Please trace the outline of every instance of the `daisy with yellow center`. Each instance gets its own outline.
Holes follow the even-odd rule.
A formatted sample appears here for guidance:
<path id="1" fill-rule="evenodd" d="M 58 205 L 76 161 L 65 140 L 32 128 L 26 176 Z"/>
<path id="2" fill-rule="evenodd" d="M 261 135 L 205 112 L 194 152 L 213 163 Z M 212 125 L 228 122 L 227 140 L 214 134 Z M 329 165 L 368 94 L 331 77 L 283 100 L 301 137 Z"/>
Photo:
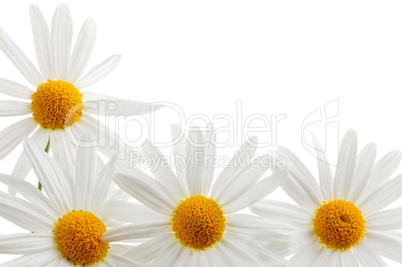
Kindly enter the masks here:
<path id="1" fill-rule="evenodd" d="M 0 181 L 20 194 L 22 198 L 0 192 L 0 216 L 20 227 L 26 229 L 28 233 L 0 236 L 0 254 L 13 254 L 22 256 L 6 263 L 6 266 L 128 266 L 143 266 L 120 255 L 128 251 L 128 246 L 113 243 L 111 238 L 106 242 L 102 237 L 108 232 L 111 225 L 116 226 L 123 224 L 112 220 L 101 213 L 100 206 L 108 199 L 116 199 L 115 194 L 109 194 L 114 170 L 115 158 L 113 158 L 97 176 L 95 171 L 96 159 L 96 150 L 91 136 L 84 136 L 80 147 L 77 152 L 77 163 L 76 174 L 73 178 L 56 161 L 43 151 L 39 151 L 32 141 L 27 138 L 24 142 L 24 148 L 36 174 L 44 187 L 44 194 L 34 186 L 27 182 L 8 175 L 0 175 Z"/>
<path id="2" fill-rule="evenodd" d="M 204 132 L 197 128 L 189 134 L 188 138 L 181 138 L 174 146 L 175 154 L 189 164 L 184 168 L 175 165 L 176 174 L 171 168 L 166 166 L 166 158 L 150 142 L 143 146 L 144 154 L 150 157 L 153 178 L 137 168 L 129 169 L 121 166 L 113 181 L 142 204 L 120 201 L 104 203 L 102 210 L 106 215 L 129 224 L 107 231 L 102 238 L 106 242 L 117 239 L 121 241 L 142 238 L 149 239 L 122 255 L 132 259 L 158 266 L 261 266 L 260 261 L 269 262 L 278 266 L 288 266 L 288 262 L 265 249 L 255 240 L 276 240 L 281 244 L 289 242 L 289 238 L 278 233 L 274 230 L 290 227 L 272 223 L 269 231 L 263 230 L 269 222 L 253 215 L 238 212 L 268 195 L 279 186 L 287 175 L 286 169 L 261 180 L 268 167 L 263 165 L 258 166 L 251 164 L 256 147 L 257 139 L 253 137 L 245 143 L 229 164 L 213 183 L 215 148 L 213 138 L 213 127 L 209 124 L 209 130 Z M 179 126 L 172 126 L 172 136 L 174 140 L 182 134 Z M 148 218 L 146 223 L 138 218 Z"/>
<path id="3" fill-rule="evenodd" d="M 96 23 L 91 19 L 86 20 L 79 33 L 74 47 L 72 46 L 73 34 L 73 27 L 70 11 L 66 5 L 62 4 L 56 8 L 49 30 L 45 19 L 36 5 L 31 6 L 30 12 L 39 71 L 4 31 L 0 27 L 0 49 L 10 60 L 30 84 L 30 87 L 16 82 L 0 78 L 0 92 L 12 98 L 0 101 L 0 116 L 12 116 L 29 115 L 29 116 L 3 129 L 0 133 L 0 160 L 5 157 L 27 136 L 32 135 L 32 140 L 41 149 L 45 149 L 50 139 L 51 147 L 54 157 L 61 162 L 68 163 L 70 174 L 74 173 L 75 158 L 78 142 L 75 137 L 89 132 L 96 138 L 101 137 L 105 140 L 113 140 L 110 144 L 117 143 L 117 136 L 101 122 L 90 114 L 101 115 L 117 114 L 122 115 L 141 114 L 151 112 L 150 104 L 113 98 L 103 95 L 86 91 L 85 89 L 114 70 L 121 60 L 119 55 L 112 56 L 93 68 L 86 70 L 95 43 L 96 33 Z M 32 167 L 23 151 L 11 175 L 24 179 Z M 101 145 L 98 150 L 108 158 L 116 154 L 116 147 Z M 16 101 L 11 99 L 18 98 L 25 101 Z M 114 108 L 108 109 L 110 103 Z M 104 106 L 106 110 L 98 110 Z"/>
<path id="4" fill-rule="evenodd" d="M 371 266 L 387 266 L 382 257 L 387 257 L 402 264 L 402 257 L 399 250 L 402 246 L 402 240 L 398 233 L 402 228 L 402 212 L 401 208 L 382 210 L 402 196 L 402 174 L 389 180 L 401 160 L 401 152 L 392 150 L 375 164 L 376 146 L 371 142 L 357 155 L 357 136 L 353 130 L 348 130 L 341 143 L 339 153 L 338 164 L 334 177 L 327 159 L 317 139 L 313 137 L 317 154 L 320 185 L 303 163 L 291 152 L 284 148 L 279 148 L 277 152 L 286 157 L 289 177 L 282 185 L 283 190 L 299 205 L 270 200 L 264 200 L 252 206 L 251 211 L 260 216 L 272 218 L 277 221 L 297 227 L 293 234 L 295 238 L 295 243 L 288 246 L 278 246 L 267 243 L 263 244 L 283 256 L 293 255 L 289 261 L 296 266 L 306 267 L 315 266 Z"/>

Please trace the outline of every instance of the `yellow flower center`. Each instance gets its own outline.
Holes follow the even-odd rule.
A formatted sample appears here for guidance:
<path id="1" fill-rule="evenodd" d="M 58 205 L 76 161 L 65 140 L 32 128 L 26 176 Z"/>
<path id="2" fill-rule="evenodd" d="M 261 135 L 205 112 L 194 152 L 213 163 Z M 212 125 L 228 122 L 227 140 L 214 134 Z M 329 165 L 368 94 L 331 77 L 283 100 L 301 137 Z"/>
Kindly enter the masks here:
<path id="1" fill-rule="evenodd" d="M 55 223 L 54 234 L 58 249 L 67 260 L 72 262 L 75 265 L 92 265 L 103 261 L 107 254 L 109 244 L 102 241 L 101 237 L 107 230 L 103 222 L 90 212 L 82 211 L 72 211 L 65 215 Z"/>
<path id="2" fill-rule="evenodd" d="M 195 195 L 187 198 L 181 202 L 173 212 L 172 219 L 172 229 L 175 234 L 175 237 L 179 240 L 181 244 L 195 250 L 204 250 L 211 247 L 215 244 L 220 241 L 225 230 L 225 223 L 226 219 L 220 206 L 212 199 L 202 196 Z"/>
<path id="3" fill-rule="evenodd" d="M 315 216 L 313 219 L 313 224 L 316 235 L 320 243 L 323 243 L 329 249 L 344 251 L 350 249 L 354 246 L 359 244 L 359 243 L 364 237 L 364 232 L 366 231 L 365 224 L 362 213 L 356 206 L 348 201 L 340 200 L 332 200 L 328 202 L 324 202 L 316 211 Z"/>
<path id="4" fill-rule="evenodd" d="M 32 96 L 32 102 L 31 107 L 35 121 L 43 128 L 50 129 L 63 129 L 78 121 L 82 114 L 83 106 L 82 95 L 74 85 L 70 83 L 62 81 L 48 81 L 48 82 L 40 84 L 36 91 Z"/>

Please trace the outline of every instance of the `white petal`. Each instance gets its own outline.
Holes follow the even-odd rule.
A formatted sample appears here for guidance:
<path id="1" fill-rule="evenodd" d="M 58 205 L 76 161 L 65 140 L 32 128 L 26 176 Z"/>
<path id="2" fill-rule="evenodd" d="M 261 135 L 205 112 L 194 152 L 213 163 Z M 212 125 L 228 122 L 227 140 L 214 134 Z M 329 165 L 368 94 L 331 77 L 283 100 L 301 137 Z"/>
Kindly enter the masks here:
<path id="1" fill-rule="evenodd" d="M 8 80 L 0 78 L 0 93 L 10 96 L 23 99 L 31 99 L 31 97 L 34 92 L 32 89 L 24 85 Z"/>
<path id="2" fill-rule="evenodd" d="M 102 203 L 107 199 L 107 196 L 110 190 L 113 179 L 114 171 L 114 166 L 116 161 L 116 157 L 113 157 L 108 163 L 102 170 L 94 186 L 94 188 L 93 192 L 96 192 L 92 195 L 92 199 L 90 199 L 90 203 L 89 210 L 97 212 L 100 208 Z"/>
<path id="3" fill-rule="evenodd" d="M 122 222 L 139 223 L 157 221 L 169 221 L 171 217 L 160 214 L 156 212 L 149 208 L 141 204 L 134 203 L 125 201 L 116 201 L 112 202 L 108 202 L 102 205 L 102 210 L 106 215 Z"/>
<path id="4" fill-rule="evenodd" d="M 303 225 L 311 225 L 312 217 L 314 213 L 302 207 L 288 203 L 280 201 L 272 200 L 268 200 L 263 200 L 250 207 L 250 210 L 257 215 L 267 218 L 272 218 L 276 220 L 280 220 L 286 223 L 292 224 Z"/>
<path id="5" fill-rule="evenodd" d="M 294 153 L 287 149 L 283 147 L 279 147 L 277 151 L 278 155 L 281 155 L 285 157 L 288 170 L 289 170 L 289 178 L 282 185 L 282 187 L 287 194 L 298 203 L 303 206 L 310 208 L 315 208 L 320 205 L 322 200 L 324 200 L 321 190 L 317 182 L 311 173 L 303 163 Z"/>
<path id="6" fill-rule="evenodd" d="M 254 166 L 252 165 L 248 167 L 244 167 L 242 171 L 241 171 L 232 179 L 231 183 L 226 185 L 224 189 L 218 194 L 215 197 L 216 201 L 223 207 L 232 203 L 237 200 L 241 197 L 257 183 L 265 172 L 267 171 L 268 167 L 260 166 Z"/>
<path id="7" fill-rule="evenodd" d="M 370 142 L 359 154 L 357 158 L 356 166 L 354 175 L 353 180 L 351 183 L 351 187 L 348 194 L 346 200 L 353 202 L 351 203 L 355 203 L 360 196 L 362 192 L 363 192 L 368 180 L 367 177 L 370 177 L 371 172 L 374 164 L 376 153 L 376 145 Z"/>
<path id="8" fill-rule="evenodd" d="M 97 99 L 93 100 L 84 102 L 84 111 L 90 114 L 106 116 L 113 115 L 123 115 L 127 116 L 134 115 L 140 115 L 149 113 L 154 111 L 157 109 L 151 103 L 147 103 L 129 100 L 113 99 Z M 103 110 L 98 109 L 103 107 L 107 107 Z"/>
<path id="9" fill-rule="evenodd" d="M 0 182 L 5 184 L 12 188 L 27 200 L 42 211 L 42 215 L 44 215 L 51 219 L 57 218 L 57 213 L 43 193 L 40 192 L 36 187 L 29 183 L 4 174 L 0 174 Z"/>
<path id="10" fill-rule="evenodd" d="M 375 267 L 386 267 L 387 265 L 379 255 L 378 252 L 371 247 L 366 244 L 366 242 L 361 242 L 360 244 L 353 249 L 355 255 L 358 260 L 362 266 Z"/>
<path id="11" fill-rule="evenodd" d="M 35 87 L 44 81 L 43 77 L 32 63 L 21 50 L 0 27 L 0 48 L 3 52 L 15 66 L 26 79 Z"/>
<path id="12" fill-rule="evenodd" d="M 225 238 L 224 238 L 220 241 L 219 246 L 222 246 L 225 251 L 234 258 L 237 258 L 236 263 L 240 265 L 241 266 L 257 266 L 259 265 L 253 258 L 250 250 L 246 250 L 247 246 L 242 246 L 241 242 L 235 238 L 233 238 L 229 235 L 226 235 Z"/>
<path id="13" fill-rule="evenodd" d="M 69 81 L 74 83 L 80 78 L 86 67 L 92 52 L 95 43 L 96 37 L 96 26 L 95 21 L 91 19 L 87 19 L 82 27 L 78 37 L 72 54 L 70 59 L 70 63 L 68 73 Z"/>
<path id="14" fill-rule="evenodd" d="M 294 240 L 294 242 L 288 243 L 284 245 L 276 243 L 270 243 L 266 245 L 267 249 L 268 249 L 274 253 L 278 253 L 277 254 L 285 257 L 296 253 L 305 251 L 311 246 L 315 243 L 317 242 L 317 238 L 315 237 L 315 233 L 312 229 L 308 229 L 308 230 L 297 231 L 293 231 L 291 236 Z"/>
<path id="15" fill-rule="evenodd" d="M 281 170 L 255 184 L 255 185 L 244 194 L 240 197 L 227 205 L 223 207 L 226 214 L 230 214 L 245 208 L 249 207 L 267 196 L 279 187 L 287 179 L 288 175 L 288 170 Z"/>
<path id="16" fill-rule="evenodd" d="M 402 208 L 393 208 L 395 209 L 391 209 L 373 213 L 365 218 L 366 222 L 366 228 L 370 229 L 371 230 L 393 230 L 400 229 L 402 224 Z"/>
<path id="17" fill-rule="evenodd" d="M 53 230 L 53 224 L 49 220 L 49 219 L 42 215 L 32 209 L 29 209 L 27 205 L 23 207 L 15 201 L 11 204 L 2 202 L 0 204 L 0 216 L 9 221 L 23 228 L 32 232 L 36 232 L 49 233 Z M 12 201 L 11 196 L 10 194 L 10 201 Z"/>
<path id="18" fill-rule="evenodd" d="M 146 142 L 142 147 L 143 150 L 146 156 L 151 160 L 151 164 L 149 168 L 151 169 L 155 178 L 167 188 L 171 191 L 173 196 L 175 196 L 175 200 L 178 202 L 182 199 L 184 199 L 186 194 L 182 186 L 173 172 L 167 163 L 167 159 L 155 145 L 150 142 Z"/>
<path id="19" fill-rule="evenodd" d="M 214 198 L 222 191 L 225 186 L 231 182 L 233 178 L 237 173 L 241 171 L 244 165 L 243 163 L 249 163 L 254 154 L 256 150 L 256 145 L 258 142 L 258 137 L 252 137 L 246 141 L 232 159 L 227 167 L 223 169 L 219 176 L 217 178 L 212 187 L 210 195 Z"/>
<path id="20" fill-rule="evenodd" d="M 351 250 L 348 250 L 341 253 L 340 252 L 341 257 L 340 258 L 340 262 L 341 266 L 359 267 L 359 264 L 354 254 Z"/>
<path id="21" fill-rule="evenodd" d="M 3 100 L 1 101 L 0 102 L 0 117 L 9 116 L 15 116 L 24 115 L 32 113 L 31 107 L 31 103 L 18 101 L 7 100 Z"/>
<path id="22" fill-rule="evenodd" d="M 11 175 L 17 178 L 21 179 L 25 179 L 32 167 L 31 163 L 30 163 L 25 151 L 23 150 L 13 170 Z M 50 131 L 39 127 L 32 136 L 31 139 L 35 144 L 38 148 L 40 150 L 44 150 L 46 147 L 48 143 L 49 139 Z"/>
<path id="23" fill-rule="evenodd" d="M 32 266 L 55 266 L 53 265 L 48 265 L 53 263 L 53 261 L 60 259 L 60 253 L 55 249 L 53 250 L 43 250 L 39 258 L 37 254 L 29 255 L 24 255 L 14 260 L 7 262 L 7 267 L 11 267 Z"/>
<path id="24" fill-rule="evenodd" d="M 391 259 L 399 263 L 402 263 L 402 255 L 400 249 L 402 246 L 402 241 L 399 240 L 388 235 L 379 233 L 372 231 L 368 231 L 365 235 L 366 242 L 368 242 L 377 250 L 378 250 L 381 255 Z"/>
<path id="25" fill-rule="evenodd" d="M 204 143 L 204 135 L 199 127 L 192 127 L 192 130 L 190 130 L 187 139 L 186 154 L 188 158 L 189 163 L 187 167 L 186 174 L 186 179 L 190 195 L 200 195 L 202 191 L 203 178 L 205 159 L 205 147 L 201 147 Z"/>
<path id="26" fill-rule="evenodd" d="M 88 101 L 95 100 L 95 101 L 101 99 L 117 99 L 119 98 L 107 95 L 97 93 L 93 92 L 85 91 L 83 92 L 81 92 L 83 96 L 83 99 L 88 100 Z"/>
<path id="27" fill-rule="evenodd" d="M 39 234 L 30 233 L 26 234 L 20 234 L 6 235 L 0 236 L 0 254 L 29 254 L 33 253 L 40 254 L 44 250 L 49 250 L 55 248 L 54 237 L 51 233 L 47 234 Z"/>
<path id="28" fill-rule="evenodd" d="M 355 131 L 349 130 L 345 135 L 341 143 L 338 158 L 338 165 L 336 169 L 334 181 L 334 197 L 337 198 L 344 199 L 348 194 L 349 189 L 352 181 L 355 169 L 356 158 L 357 152 L 357 136 Z"/>
<path id="29" fill-rule="evenodd" d="M 88 210 L 90 202 L 92 195 L 98 193 L 93 191 L 93 187 L 95 183 L 96 173 L 96 160 L 97 156 L 93 141 L 92 144 L 88 143 L 94 139 L 88 135 L 84 135 L 81 140 L 80 146 L 77 152 L 76 166 L 75 185 L 74 191 L 75 209 L 84 210 Z"/>
<path id="30" fill-rule="evenodd" d="M 122 255 L 130 259 L 140 261 L 146 263 L 156 258 L 159 253 L 163 248 L 172 246 L 174 242 L 177 242 L 172 233 L 160 235 L 145 242 L 133 248 L 124 254 Z"/>
<path id="31" fill-rule="evenodd" d="M 214 158 L 216 155 L 216 140 L 214 140 L 213 135 L 215 131 L 215 129 L 212 123 L 208 123 L 208 129 L 205 134 L 205 141 L 209 144 L 205 151 L 206 160 L 205 164 L 206 164 L 204 172 L 203 179 L 201 194 L 204 195 L 208 195 L 209 191 L 210 191 L 214 175 L 215 167 L 214 169 L 213 162 Z"/>
<path id="32" fill-rule="evenodd" d="M 175 156 L 179 157 L 183 159 L 186 159 L 186 138 L 184 134 L 181 130 L 180 126 L 176 124 L 172 124 L 171 128 L 171 132 L 173 147 L 175 155 Z M 186 179 L 185 164 L 183 164 L 183 167 L 178 166 L 174 166 L 176 167 L 176 172 L 178 179 L 185 191 L 186 195 L 187 195 L 191 194 L 189 193 Z"/>
<path id="33" fill-rule="evenodd" d="M 358 203 L 365 198 L 375 190 L 381 185 L 390 179 L 392 175 L 395 171 L 400 163 L 402 158 L 402 153 L 398 151 L 392 151 L 387 154 L 377 162 L 374 166 L 371 174 L 368 179 L 367 184 L 364 191 L 362 192 L 361 196 L 357 202 Z"/>
<path id="34" fill-rule="evenodd" d="M 120 63 L 121 57 L 120 55 L 115 55 L 110 57 L 98 65 L 94 67 L 88 71 L 77 81 L 76 86 L 77 88 L 81 89 L 85 88 L 94 83 L 100 79 L 104 77 L 114 70 L 118 65 Z"/>
<path id="35" fill-rule="evenodd" d="M 159 189 L 163 187 L 161 184 L 158 189 L 150 184 L 139 179 L 122 173 L 117 173 L 114 179 L 115 183 L 132 196 L 145 205 L 161 213 L 169 216 L 175 208 L 177 204 L 163 196 Z M 159 182 L 155 181 L 155 184 L 159 184 Z"/>
<path id="36" fill-rule="evenodd" d="M 55 69 L 55 78 L 58 80 L 68 80 L 67 73 L 68 64 L 71 51 L 73 31 L 73 27 L 71 15 L 67 5 L 61 3 L 56 9 L 52 20 L 51 35 L 51 42 L 53 54 L 52 57 L 53 61 L 53 65 Z"/>
<path id="37" fill-rule="evenodd" d="M 38 64 L 42 74 L 45 79 L 53 79 L 52 66 L 51 50 L 50 39 L 50 34 L 49 29 L 45 20 L 39 8 L 35 5 L 31 5 L 30 10 L 31 20 L 34 39 Z"/>
<path id="38" fill-rule="evenodd" d="M 27 136 L 33 132 L 37 126 L 37 124 L 32 117 L 21 120 L 16 123 L 9 126 L 0 132 L 0 159 L 2 159 L 10 153 L 22 140 L 26 136 Z"/>
<path id="39" fill-rule="evenodd" d="M 47 195 L 52 202 L 55 208 L 60 214 L 64 214 L 72 210 L 73 204 L 71 190 L 72 192 L 72 180 L 65 171 L 64 173 L 61 168 L 53 158 L 43 151 L 39 151 L 32 141 L 28 139 L 25 139 L 24 148 L 36 174 L 36 175 L 42 184 Z"/>
<path id="40" fill-rule="evenodd" d="M 332 199 L 333 197 L 333 175 L 330 167 L 328 163 L 328 159 L 323 151 L 324 151 L 315 135 L 313 135 L 313 140 L 315 148 L 317 158 L 319 174 L 319 178 L 321 189 L 326 200 L 327 199 Z"/>
<path id="41" fill-rule="evenodd" d="M 112 228 L 103 234 L 102 239 L 103 241 L 108 243 L 111 242 L 116 242 L 125 240 L 129 240 L 147 238 L 151 238 L 163 234 L 171 232 L 171 221 L 166 221 L 164 222 L 156 222 L 136 224 L 129 224 L 117 227 Z"/>
<path id="42" fill-rule="evenodd" d="M 154 266 L 175 266 L 174 264 L 177 260 L 178 259 L 183 248 L 182 246 L 177 243 L 174 243 L 170 245 L 161 250 L 159 254 L 157 256 L 153 265 Z"/>
<path id="43" fill-rule="evenodd" d="M 233 232 L 237 232 L 242 229 L 249 230 L 253 230 L 257 229 L 261 230 L 270 229 L 285 230 L 292 229 L 292 227 L 286 224 L 277 222 L 277 221 L 271 219 L 263 218 L 253 215 L 249 214 L 235 213 L 237 214 L 226 215 L 226 225 L 229 229 L 229 226 Z M 240 229 L 233 229 L 238 228 Z"/>
<path id="44" fill-rule="evenodd" d="M 125 258 L 118 255 L 115 255 L 111 253 L 108 253 L 107 257 L 105 258 L 105 262 L 106 264 L 110 263 L 112 265 L 110 266 L 127 267 L 143 267 L 144 265 L 140 263 L 131 261 Z M 103 264 L 102 265 L 103 267 Z"/>
<path id="45" fill-rule="evenodd" d="M 379 187 L 379 188 L 370 195 L 369 195 L 363 200 L 359 206 L 363 213 L 363 214 L 368 215 L 373 212 L 380 210 L 385 207 L 392 203 L 398 199 L 402 196 L 402 174 L 393 179 Z"/>
<path id="46" fill-rule="evenodd" d="M 307 267 L 311 267 L 314 262 L 321 254 L 323 249 L 322 246 L 317 243 L 312 244 L 307 250 L 299 252 L 292 256 L 291 260 L 290 258 L 290 264 L 291 262 L 294 266 Z"/>
<path id="47" fill-rule="evenodd" d="M 66 136 L 65 131 L 59 130 L 54 130 L 50 132 L 50 147 L 52 151 L 54 157 L 58 162 L 62 164 L 63 168 L 65 168 L 72 177 L 75 173 L 76 159 L 76 148 L 69 140 Z"/>

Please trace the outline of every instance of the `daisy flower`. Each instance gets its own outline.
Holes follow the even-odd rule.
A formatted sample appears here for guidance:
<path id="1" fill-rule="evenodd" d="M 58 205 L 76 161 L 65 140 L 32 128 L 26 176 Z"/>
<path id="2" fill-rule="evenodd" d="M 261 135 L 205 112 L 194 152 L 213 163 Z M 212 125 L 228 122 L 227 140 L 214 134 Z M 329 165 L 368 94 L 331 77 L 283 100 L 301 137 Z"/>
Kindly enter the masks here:
<path id="1" fill-rule="evenodd" d="M 153 178 L 136 168 L 118 172 L 114 179 L 116 184 L 142 204 L 122 201 L 104 203 L 102 210 L 105 214 L 120 221 L 126 221 L 130 224 L 110 230 L 103 235 L 104 242 L 117 239 L 121 241 L 142 238 L 149 239 L 123 255 L 134 260 L 141 260 L 154 266 L 259 266 L 259 260 L 263 259 L 278 266 L 288 266 L 287 261 L 258 245 L 253 238 L 257 236 L 263 239 L 271 239 L 276 236 L 274 230 L 283 228 L 283 225 L 273 224 L 271 231 L 263 231 L 267 222 L 253 215 L 237 212 L 260 200 L 276 189 L 287 175 L 287 170 L 281 171 L 264 179 L 260 179 L 268 169 L 262 164 L 258 166 L 252 164 L 257 138 L 252 138 L 245 143 L 229 164 L 213 183 L 215 152 L 215 147 L 212 138 L 213 129 L 210 124 L 211 131 L 203 133 L 200 129 L 190 132 L 187 140 L 192 139 L 193 144 L 187 143 L 184 138 L 174 144 L 174 151 L 178 157 L 182 156 L 188 164 L 183 168 L 176 167 L 176 173 L 166 165 L 166 159 L 156 147 L 149 143 L 143 146 L 144 153 L 152 163 Z M 180 126 L 172 126 L 172 137 L 182 136 Z M 238 160 L 246 160 L 246 164 L 239 164 Z"/>
<path id="2" fill-rule="evenodd" d="M 108 231 L 110 220 L 100 212 L 101 204 L 111 197 L 108 193 L 111 185 L 114 171 L 115 157 L 108 163 L 97 177 L 95 173 L 96 151 L 89 136 L 85 136 L 77 153 L 77 163 L 76 174 L 74 178 L 69 175 L 59 163 L 43 151 L 39 150 L 29 138 L 24 141 L 24 146 L 28 157 L 39 180 L 44 186 L 44 194 L 28 182 L 4 174 L 0 175 L 0 181 L 17 191 L 23 198 L 0 192 L 0 216 L 30 232 L 0 236 L 0 254 L 12 254 L 23 255 L 16 259 L 6 263 L 6 266 L 85 266 L 89 265 L 102 266 L 142 266 L 121 256 L 127 249 L 127 246 L 113 243 L 113 239 L 109 238 L 106 243 L 101 237 Z"/>
<path id="3" fill-rule="evenodd" d="M 401 208 L 382 210 L 402 196 L 402 174 L 390 180 L 401 159 L 401 153 L 397 151 L 391 152 L 375 163 L 376 151 L 376 145 L 369 142 L 357 156 L 357 135 L 352 129 L 345 134 L 340 146 L 338 164 L 334 177 L 326 157 L 317 139 L 313 136 L 318 161 L 319 183 L 296 155 L 284 148 L 278 149 L 278 153 L 286 157 L 289 177 L 282 185 L 283 189 L 298 205 L 270 200 L 261 201 L 250 208 L 252 212 L 263 217 L 272 217 L 276 218 L 284 223 L 288 223 L 298 228 L 294 235 L 296 239 L 294 244 L 288 247 L 282 246 L 270 247 L 284 256 L 294 254 L 290 260 L 295 266 L 360 266 L 387 266 L 381 256 L 385 256 L 402 264 L 402 257 L 400 251 L 402 243 L 396 231 L 402 229 L 402 212 Z"/>
<path id="4" fill-rule="evenodd" d="M 50 30 L 42 14 L 36 5 L 31 6 L 30 12 L 39 71 L 5 32 L 0 27 L 0 48 L 30 84 L 30 87 L 16 82 L 0 78 L 0 92 L 6 95 L 29 101 L 22 101 L 6 100 L 0 101 L 0 116 L 32 115 L 7 127 L 0 132 L 0 159 L 6 157 L 25 137 L 33 133 L 32 140 L 40 149 L 45 149 L 50 139 L 53 156 L 61 162 L 68 162 L 69 172 L 74 173 L 75 156 L 77 148 L 74 135 L 80 137 L 88 131 L 97 139 L 103 133 L 105 140 L 109 140 L 107 135 L 113 135 L 102 123 L 89 114 L 102 115 L 116 114 L 125 115 L 148 113 L 151 109 L 150 104 L 113 98 L 98 94 L 85 91 L 85 88 L 91 85 L 111 72 L 120 63 L 120 55 L 112 56 L 93 68 L 86 70 L 95 42 L 96 34 L 96 23 L 91 19 L 86 20 L 77 38 L 74 48 L 72 48 L 73 26 L 70 11 L 66 5 L 62 4 L 57 7 L 53 17 Z M 27 157 L 23 151 L 11 175 L 24 179 L 31 168 Z M 99 151 L 110 158 L 117 152 L 112 147 L 100 146 Z M 101 110 L 99 103 L 105 106 L 105 111 Z"/>

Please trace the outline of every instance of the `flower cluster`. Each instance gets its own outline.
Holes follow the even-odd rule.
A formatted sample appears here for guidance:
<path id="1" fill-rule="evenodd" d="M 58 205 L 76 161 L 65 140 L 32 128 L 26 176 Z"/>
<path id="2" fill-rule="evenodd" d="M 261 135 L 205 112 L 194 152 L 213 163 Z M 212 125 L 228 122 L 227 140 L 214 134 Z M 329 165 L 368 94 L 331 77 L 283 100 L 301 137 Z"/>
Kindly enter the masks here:
<path id="1" fill-rule="evenodd" d="M 22 233 L 0 236 L 0 255 L 9 254 L 18 255 L 3 266 L 278 266 L 385 266 L 384 256 L 402 264 L 402 208 L 384 209 L 402 196 L 402 175 L 391 178 L 402 157 L 400 151 L 392 151 L 376 162 L 376 146 L 371 142 L 358 154 L 357 135 L 352 129 L 348 131 L 341 142 L 338 163 L 334 174 L 317 139 L 313 137 L 318 160 L 319 182 L 297 156 L 284 147 L 278 148 L 277 155 L 284 158 L 286 165 L 255 164 L 272 156 L 256 154 L 257 137 L 253 137 L 246 142 L 219 173 L 212 161 L 217 156 L 213 124 L 208 132 L 197 128 L 187 134 L 177 125 L 171 125 L 172 141 L 178 136 L 186 136 L 173 144 L 173 150 L 186 164 L 186 169 L 166 163 L 164 155 L 153 143 L 147 141 L 136 153 L 141 157 L 150 159 L 148 166 L 128 166 L 127 161 L 118 160 L 116 147 L 99 146 L 99 132 L 108 133 L 107 138 L 116 136 L 91 114 L 102 115 L 97 105 L 101 102 L 114 105 L 113 112 L 126 115 L 148 113 L 152 111 L 151 104 L 115 98 L 88 92 L 84 89 L 109 73 L 119 64 L 120 56 L 112 56 L 93 68 L 86 70 L 95 42 L 95 22 L 89 18 L 84 24 L 72 48 L 72 20 L 68 6 L 60 4 L 55 11 L 50 30 L 39 8 L 33 5 L 30 10 L 39 71 L 0 27 L 0 48 L 31 85 L 30 87 L 5 79 L 0 79 L 0 93 L 22 99 L 18 101 L 0 100 L 0 116 L 29 116 L 0 131 L 0 159 L 6 158 L 22 141 L 23 150 L 11 175 L 0 174 L 0 182 L 9 188 L 9 192 L 0 192 L 0 216 L 23 229 Z M 274 200 L 267 197 L 280 186 L 296 204 Z M 38 187 L 24 180 L 32 168 L 38 180 Z M 125 147 L 124 154 L 134 151 Z"/>

